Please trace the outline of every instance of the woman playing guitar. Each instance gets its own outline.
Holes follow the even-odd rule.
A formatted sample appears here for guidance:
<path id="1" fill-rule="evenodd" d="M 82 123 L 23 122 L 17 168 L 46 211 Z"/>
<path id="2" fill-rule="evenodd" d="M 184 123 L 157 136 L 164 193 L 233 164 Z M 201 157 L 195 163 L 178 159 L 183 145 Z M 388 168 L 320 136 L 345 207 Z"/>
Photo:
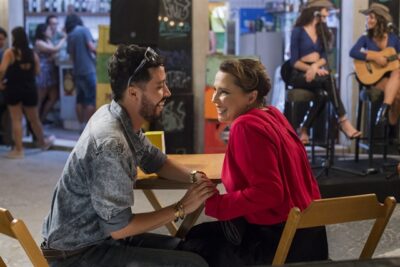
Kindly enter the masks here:
<path id="1" fill-rule="evenodd" d="M 400 73 L 397 53 L 400 54 L 400 40 L 395 34 L 391 32 L 389 26 L 392 21 L 392 18 L 387 7 L 381 4 L 374 3 L 367 9 L 359 12 L 367 16 L 367 31 L 366 35 L 361 36 L 353 47 L 350 52 L 350 56 L 355 59 L 355 65 L 358 78 L 361 82 L 366 81 L 370 78 L 374 86 L 384 92 L 384 98 L 383 103 L 379 110 L 377 115 L 376 124 L 386 123 L 388 119 L 390 125 L 396 125 L 400 112 Z M 391 56 L 386 51 L 393 51 Z M 364 64 L 358 65 L 360 59 Z M 362 67 L 364 67 L 368 70 L 363 72 Z M 394 56 L 393 64 L 390 58 Z M 368 75 L 371 77 L 363 77 Z M 368 84 L 368 82 L 363 83 Z"/>
<path id="2" fill-rule="evenodd" d="M 340 128 L 348 138 L 356 138 L 361 136 L 361 132 L 355 129 L 346 117 L 346 112 L 339 95 L 340 94 L 336 94 L 335 87 L 330 77 L 330 73 L 323 67 L 326 65 L 326 52 L 323 47 L 322 28 L 326 37 L 330 42 L 331 36 L 325 22 L 328 15 L 328 9 L 333 7 L 332 3 L 327 0 L 309 0 L 306 7 L 302 11 L 293 28 L 291 38 L 291 56 L 290 63 L 293 68 L 291 78 L 289 82 L 292 86 L 307 89 L 312 91 L 317 94 L 317 99 L 306 115 L 299 131 L 301 141 L 306 145 L 309 141 L 308 130 L 315 119 L 322 109 L 324 105 L 319 96 L 322 88 L 324 94 L 327 93 L 328 100 L 335 104 L 335 93 L 337 97 L 337 104 L 333 105 L 336 113 L 339 119 Z"/>

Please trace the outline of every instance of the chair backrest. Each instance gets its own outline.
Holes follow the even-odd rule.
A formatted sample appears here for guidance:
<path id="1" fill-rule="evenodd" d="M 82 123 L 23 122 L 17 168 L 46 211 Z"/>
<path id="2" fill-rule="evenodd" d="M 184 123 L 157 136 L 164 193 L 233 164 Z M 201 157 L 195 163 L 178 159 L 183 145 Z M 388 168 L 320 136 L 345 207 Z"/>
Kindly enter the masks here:
<path id="1" fill-rule="evenodd" d="M 8 210 L 0 208 L 0 233 L 6 235 L 10 237 L 18 240 L 32 263 L 34 267 L 47 267 L 49 266 L 47 262 L 26 226 L 22 220 L 14 219 Z M 0 267 L 6 266 L 4 262 L 0 259 Z"/>
<path id="2" fill-rule="evenodd" d="M 394 197 L 387 197 L 383 205 L 378 201 L 375 194 L 362 195 L 322 199 L 313 201 L 306 209 L 301 212 L 297 207 L 292 208 L 289 214 L 272 264 L 274 266 L 283 265 L 285 261 L 295 234 L 297 229 L 307 228 L 356 221 L 375 219 L 375 222 L 371 230 L 360 256 L 360 259 L 370 259 L 372 256 L 396 205 L 396 201 Z"/>
<path id="3" fill-rule="evenodd" d="M 146 136 L 154 146 L 158 147 L 163 153 L 166 153 L 164 131 L 148 131 L 144 133 Z"/>
<path id="4" fill-rule="evenodd" d="M 7 267 L 1 257 L 0 258 L 0 267 Z"/>

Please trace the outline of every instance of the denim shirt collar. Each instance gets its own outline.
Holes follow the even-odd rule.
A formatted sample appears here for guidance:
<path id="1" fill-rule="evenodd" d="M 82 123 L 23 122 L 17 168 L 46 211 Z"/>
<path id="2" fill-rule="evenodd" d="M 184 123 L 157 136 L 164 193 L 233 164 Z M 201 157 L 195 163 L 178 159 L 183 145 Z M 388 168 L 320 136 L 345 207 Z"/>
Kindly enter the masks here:
<path id="1" fill-rule="evenodd" d="M 117 102 L 113 100 L 112 100 L 110 104 L 110 111 L 112 115 L 120 121 L 124 131 L 126 137 L 130 146 L 135 152 L 139 157 L 143 154 L 143 148 L 144 150 L 143 142 L 140 141 L 140 135 L 144 135 L 141 129 L 139 132 L 135 133 L 133 129 L 134 129 L 129 116 L 123 107 Z"/>

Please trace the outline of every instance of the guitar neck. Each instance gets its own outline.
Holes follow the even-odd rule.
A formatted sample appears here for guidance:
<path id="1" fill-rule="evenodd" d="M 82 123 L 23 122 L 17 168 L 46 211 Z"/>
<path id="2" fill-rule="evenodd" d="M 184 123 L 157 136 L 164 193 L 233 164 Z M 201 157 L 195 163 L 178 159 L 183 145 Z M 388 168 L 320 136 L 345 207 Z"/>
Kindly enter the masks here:
<path id="1" fill-rule="evenodd" d="M 392 55 L 388 57 L 387 58 L 387 59 L 389 62 L 393 61 L 398 60 L 398 56 L 395 54 L 396 55 Z"/>

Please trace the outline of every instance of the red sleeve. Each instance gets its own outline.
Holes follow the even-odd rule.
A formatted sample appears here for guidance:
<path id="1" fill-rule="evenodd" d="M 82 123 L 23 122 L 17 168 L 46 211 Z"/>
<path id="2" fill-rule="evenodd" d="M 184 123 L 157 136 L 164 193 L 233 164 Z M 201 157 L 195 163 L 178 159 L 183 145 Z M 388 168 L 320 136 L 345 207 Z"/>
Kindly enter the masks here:
<path id="1" fill-rule="evenodd" d="M 227 220 L 259 211 L 279 206 L 283 201 L 283 186 L 278 164 L 279 143 L 278 138 L 271 126 L 257 121 L 247 118 L 232 126 L 229 139 L 229 145 L 226 158 L 228 166 L 228 171 L 233 184 L 238 175 L 245 179 L 246 185 L 238 190 L 221 195 L 217 194 L 207 200 L 206 205 L 206 214 L 214 217 L 220 220 Z M 231 171 L 232 168 L 236 168 L 239 172 Z"/>

